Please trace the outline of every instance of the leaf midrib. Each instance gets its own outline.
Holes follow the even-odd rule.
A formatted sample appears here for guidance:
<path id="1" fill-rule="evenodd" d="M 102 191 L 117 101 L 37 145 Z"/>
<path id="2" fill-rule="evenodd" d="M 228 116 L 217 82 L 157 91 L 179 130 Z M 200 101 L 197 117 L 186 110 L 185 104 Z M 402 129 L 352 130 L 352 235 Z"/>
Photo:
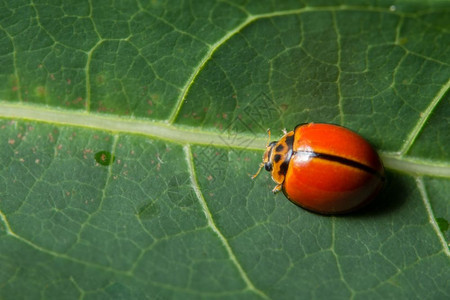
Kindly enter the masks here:
<path id="1" fill-rule="evenodd" d="M 35 122 L 47 123 L 56 125 L 76 127 L 115 133 L 142 135 L 182 145 L 203 145 L 236 149 L 243 149 L 253 151 L 263 151 L 267 140 L 266 136 L 256 136 L 243 133 L 225 133 L 210 131 L 184 126 L 176 126 L 163 122 L 150 121 L 132 117 L 107 116 L 91 112 L 73 111 L 58 109 L 26 104 L 16 104 L 0 101 L 0 118 L 25 120 Z M 391 153 L 379 151 L 386 168 L 410 174 L 450 178 L 450 163 L 427 161 L 412 158 L 399 153 Z"/>

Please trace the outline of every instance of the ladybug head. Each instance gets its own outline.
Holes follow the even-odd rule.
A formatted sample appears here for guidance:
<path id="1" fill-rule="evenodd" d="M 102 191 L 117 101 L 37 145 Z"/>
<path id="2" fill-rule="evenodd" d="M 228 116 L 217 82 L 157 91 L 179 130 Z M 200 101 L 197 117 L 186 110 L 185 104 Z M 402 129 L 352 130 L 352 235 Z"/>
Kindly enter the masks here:
<path id="1" fill-rule="evenodd" d="M 271 172 L 273 168 L 273 163 L 272 165 L 271 157 L 272 151 L 274 147 L 277 143 L 277 141 L 272 141 L 274 142 L 270 142 L 266 147 L 266 150 L 263 157 L 263 161 L 264 167 L 266 171 Z"/>
<path id="2" fill-rule="evenodd" d="M 258 169 L 257 173 L 252 176 L 252 179 L 256 178 L 259 174 L 262 168 L 264 167 L 266 171 L 272 172 L 273 166 L 270 156 L 271 158 L 271 153 L 273 148 L 277 143 L 277 141 L 273 141 L 273 142 L 268 143 L 266 147 L 266 150 L 263 157 L 263 161 L 260 165 L 259 169 Z M 269 140 L 270 138 L 270 131 L 268 129 L 269 136 Z"/>

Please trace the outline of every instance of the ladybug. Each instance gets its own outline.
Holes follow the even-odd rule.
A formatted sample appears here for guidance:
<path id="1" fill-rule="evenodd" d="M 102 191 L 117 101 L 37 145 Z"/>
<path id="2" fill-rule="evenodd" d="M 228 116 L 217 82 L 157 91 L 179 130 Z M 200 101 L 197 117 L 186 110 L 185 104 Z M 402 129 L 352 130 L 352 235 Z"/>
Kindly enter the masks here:
<path id="1" fill-rule="evenodd" d="M 320 123 L 307 123 L 296 126 L 294 130 L 289 132 L 284 132 L 284 136 L 278 141 L 268 142 L 259 170 L 252 178 L 256 177 L 263 167 L 270 172 L 276 184 L 273 193 L 283 191 L 284 195 L 293 203 L 310 211 L 322 214 L 340 214 L 353 211 L 369 203 L 378 193 L 381 189 L 385 180 L 383 165 L 377 153 L 366 140 L 354 132 L 339 125 Z"/>

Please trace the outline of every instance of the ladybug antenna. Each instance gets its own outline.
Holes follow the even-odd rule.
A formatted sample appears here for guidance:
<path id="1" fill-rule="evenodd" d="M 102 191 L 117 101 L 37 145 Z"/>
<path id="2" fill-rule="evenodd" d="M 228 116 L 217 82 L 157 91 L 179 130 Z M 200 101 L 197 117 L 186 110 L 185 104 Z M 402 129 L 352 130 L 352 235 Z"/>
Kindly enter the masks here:
<path id="1" fill-rule="evenodd" d="M 268 135 L 268 139 L 266 144 L 266 148 L 269 144 L 270 142 L 271 132 L 269 127 L 267 130 Z"/>
<path id="2" fill-rule="evenodd" d="M 265 163 L 264 162 L 260 164 L 259 167 L 258 171 L 250 178 L 254 179 L 258 176 L 262 169 L 265 165 Z M 266 149 L 269 146 L 271 134 L 270 129 L 271 128 L 267 129 L 268 137 L 268 138 L 266 145 Z"/>

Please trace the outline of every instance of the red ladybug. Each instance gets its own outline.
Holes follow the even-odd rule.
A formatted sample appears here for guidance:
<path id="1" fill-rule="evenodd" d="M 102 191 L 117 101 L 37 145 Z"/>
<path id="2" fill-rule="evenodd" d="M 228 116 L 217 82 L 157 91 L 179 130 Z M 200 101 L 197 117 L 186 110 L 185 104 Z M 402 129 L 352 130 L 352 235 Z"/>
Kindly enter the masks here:
<path id="1" fill-rule="evenodd" d="M 280 140 L 268 143 L 260 168 L 253 178 L 257 176 L 263 167 L 271 173 L 273 179 L 277 184 L 273 192 L 283 191 L 286 197 L 295 204 L 314 212 L 324 214 L 337 214 L 346 213 L 357 209 L 368 203 L 378 194 L 384 183 L 384 167 L 377 153 L 364 138 L 350 130 L 338 125 L 315 123 L 297 125 L 294 130 L 286 133 Z"/>

